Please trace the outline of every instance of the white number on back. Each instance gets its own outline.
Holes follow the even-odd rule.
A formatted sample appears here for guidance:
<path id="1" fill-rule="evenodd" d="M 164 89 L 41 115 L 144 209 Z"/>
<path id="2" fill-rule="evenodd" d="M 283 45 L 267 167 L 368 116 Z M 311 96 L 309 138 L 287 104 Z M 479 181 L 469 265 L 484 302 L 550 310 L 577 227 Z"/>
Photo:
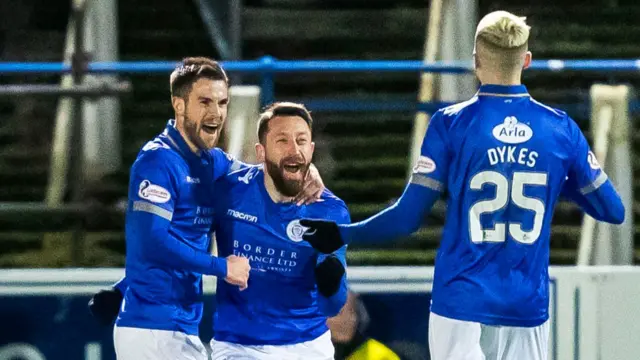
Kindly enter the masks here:
<path id="1" fill-rule="evenodd" d="M 471 178 L 470 185 L 471 190 L 481 190 L 485 184 L 494 184 L 496 194 L 494 198 L 477 202 L 469 210 L 469 228 L 472 242 L 476 243 L 489 242 L 504 242 L 506 238 L 506 223 L 495 223 L 492 229 L 482 228 L 480 218 L 482 214 L 492 213 L 502 209 L 507 205 L 510 196 L 514 204 L 523 209 L 534 211 L 533 228 L 529 231 L 523 231 L 521 223 L 510 223 L 508 227 L 509 235 L 519 242 L 526 244 L 532 244 L 540 237 L 545 210 L 545 205 L 540 199 L 524 196 L 525 186 L 547 186 L 547 173 L 515 172 L 510 183 L 506 177 L 500 173 L 493 171 L 482 171 Z M 511 192 L 508 191 L 511 186 Z"/>

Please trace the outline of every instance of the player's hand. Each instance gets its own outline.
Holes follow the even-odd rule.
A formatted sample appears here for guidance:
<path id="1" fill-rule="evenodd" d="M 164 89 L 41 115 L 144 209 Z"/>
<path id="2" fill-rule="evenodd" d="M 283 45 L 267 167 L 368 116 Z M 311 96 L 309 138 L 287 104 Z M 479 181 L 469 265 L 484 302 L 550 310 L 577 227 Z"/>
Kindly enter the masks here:
<path id="1" fill-rule="evenodd" d="M 226 258 L 227 264 L 227 275 L 225 281 L 230 284 L 239 286 L 240 290 L 245 290 L 248 286 L 248 282 L 250 270 L 250 265 L 248 259 L 244 257 L 240 257 L 233 255 L 231 255 Z"/>
<path id="2" fill-rule="evenodd" d="M 342 279 L 345 273 L 345 269 L 339 259 L 334 255 L 330 255 L 315 267 L 315 276 L 319 293 L 326 297 L 330 297 L 338 291 L 340 287 Z"/>
<path id="3" fill-rule="evenodd" d="M 102 290 L 92 297 L 88 304 L 89 309 L 92 314 L 101 324 L 106 325 L 112 324 L 118 315 L 123 297 L 122 293 L 114 288 L 107 290 Z"/>
<path id="4" fill-rule="evenodd" d="M 344 242 L 342 238 L 337 224 L 333 221 L 304 219 L 299 222 L 301 226 L 308 228 L 302 236 L 304 240 L 308 242 L 317 250 L 322 253 L 327 254 L 333 253 L 335 251 L 344 246 Z"/>
<path id="5" fill-rule="evenodd" d="M 305 204 L 306 205 L 319 201 L 324 190 L 325 190 L 325 186 L 319 173 L 316 167 L 312 164 L 311 164 L 304 183 L 303 188 L 294 199 L 294 203 L 295 201 L 298 206 Z"/>

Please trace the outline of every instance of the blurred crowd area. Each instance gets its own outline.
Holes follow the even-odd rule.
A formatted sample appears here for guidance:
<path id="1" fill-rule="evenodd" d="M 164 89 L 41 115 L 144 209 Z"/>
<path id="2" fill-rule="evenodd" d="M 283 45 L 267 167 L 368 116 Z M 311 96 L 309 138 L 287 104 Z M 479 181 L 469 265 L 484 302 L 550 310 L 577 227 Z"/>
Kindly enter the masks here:
<path id="1" fill-rule="evenodd" d="M 128 169 L 140 147 L 162 130 L 171 113 L 168 88 L 168 74 L 122 76 L 133 83 L 134 93 L 121 99 L 120 142 L 122 166 L 118 169 L 85 184 L 83 202 L 86 207 L 81 222 L 53 214 L 35 216 L 19 212 L 5 215 L 0 224 L 0 267 L 123 266 L 124 260 L 123 210 L 126 203 Z M 429 2 L 424 0 L 333 0 L 256 0 L 242 2 L 241 58 L 254 59 L 267 55 L 282 59 L 376 59 L 422 59 Z M 400 195 L 405 184 L 414 111 L 384 111 L 313 110 L 316 127 L 314 131 L 318 145 L 314 161 L 330 189 L 348 203 L 354 221 L 363 219 L 389 205 Z M 527 17 L 533 28 L 530 44 L 535 59 L 628 59 L 640 56 L 639 6 L 635 0 L 603 1 L 578 1 L 478 0 L 478 15 L 501 8 Z M 51 170 L 51 150 L 57 101 L 54 97 L 0 97 L 0 202 L 44 202 Z M 193 55 L 219 57 L 193 0 L 133 0 L 118 2 L 118 48 L 120 60 L 176 60 Z M 0 2 L 0 58 L 4 61 L 61 61 L 70 12 L 69 0 L 7 0 Z M 277 100 L 316 101 L 327 99 L 347 99 L 366 104 L 416 100 L 419 85 L 417 73 L 279 74 L 276 78 Z M 567 111 L 589 135 L 588 91 L 594 82 L 639 84 L 638 73 L 579 74 L 568 72 L 525 72 L 525 81 L 533 97 Z M 417 234 L 388 248 L 350 248 L 349 264 L 433 264 L 443 221 L 444 204 L 440 201 Z M 574 264 L 582 216 L 575 206 L 562 203 L 556 211 L 551 246 L 551 264 Z M 0 76 L 2 84 L 59 83 L 59 75 Z M 257 77 L 232 75 L 233 83 L 257 83 Z M 640 142 L 632 141 L 634 153 Z M 637 138 L 634 124 L 633 140 Z"/>

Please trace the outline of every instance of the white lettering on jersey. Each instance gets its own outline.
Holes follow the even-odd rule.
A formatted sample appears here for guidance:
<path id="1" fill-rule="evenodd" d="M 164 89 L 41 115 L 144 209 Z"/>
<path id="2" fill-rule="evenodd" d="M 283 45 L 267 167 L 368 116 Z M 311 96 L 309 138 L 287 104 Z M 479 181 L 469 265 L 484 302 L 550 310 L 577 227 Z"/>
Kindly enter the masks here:
<path id="1" fill-rule="evenodd" d="M 588 153 L 587 160 L 589 165 L 591 169 L 596 170 L 600 169 L 601 168 L 599 163 L 595 155 L 592 151 L 589 151 Z"/>
<path id="2" fill-rule="evenodd" d="M 232 209 L 228 209 L 227 214 L 233 217 L 241 220 L 245 220 L 251 222 L 256 223 L 258 220 L 257 216 L 246 214 Z"/>
<path id="3" fill-rule="evenodd" d="M 271 271 L 281 273 L 291 273 L 297 266 L 298 253 L 294 251 L 278 249 L 255 244 L 246 243 L 242 243 L 238 240 L 233 240 L 233 254 L 239 256 L 247 258 L 251 263 L 252 270 L 263 272 Z"/>
<path id="4" fill-rule="evenodd" d="M 505 118 L 503 123 L 494 127 L 492 133 L 495 138 L 504 143 L 511 144 L 519 144 L 528 141 L 533 135 L 532 129 L 526 124 L 518 122 L 517 118 L 514 116 L 509 116 Z"/>
<path id="5" fill-rule="evenodd" d="M 413 173 L 420 174 L 428 174 L 434 172 L 436 169 L 436 165 L 434 161 L 430 158 L 425 156 L 420 156 L 420 157 L 417 163 L 413 169 Z"/>
<path id="6" fill-rule="evenodd" d="M 143 180 L 140 184 L 138 194 L 141 198 L 148 200 L 155 203 L 166 203 L 171 199 L 171 195 L 169 191 L 161 186 L 152 184 L 149 180 Z"/>
<path id="7" fill-rule="evenodd" d="M 532 151 L 526 148 L 519 148 L 515 146 L 503 146 L 489 149 L 488 148 L 487 153 L 490 165 L 495 165 L 499 163 L 516 163 L 530 167 L 534 167 L 539 154 L 535 151 Z"/>
<path id="8" fill-rule="evenodd" d="M 292 220 L 288 225 L 286 231 L 288 236 L 291 240 L 295 242 L 299 242 L 303 240 L 303 235 L 308 229 L 300 224 L 298 220 Z"/>

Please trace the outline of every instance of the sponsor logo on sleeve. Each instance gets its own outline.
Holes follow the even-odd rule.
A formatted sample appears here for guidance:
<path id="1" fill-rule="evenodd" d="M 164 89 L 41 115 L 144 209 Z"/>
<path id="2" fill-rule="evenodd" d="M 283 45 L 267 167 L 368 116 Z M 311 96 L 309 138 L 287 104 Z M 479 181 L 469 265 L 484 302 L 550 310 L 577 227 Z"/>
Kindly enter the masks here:
<path id="1" fill-rule="evenodd" d="M 434 161 L 430 158 L 426 156 L 420 156 L 420 157 L 417 163 L 413 168 L 413 172 L 419 174 L 426 174 L 433 173 L 436 169 L 436 165 Z"/>
<path id="2" fill-rule="evenodd" d="M 596 170 L 600 169 L 601 168 L 595 155 L 592 151 L 589 151 L 587 156 L 587 160 L 589 165 L 591 169 Z"/>
<path id="3" fill-rule="evenodd" d="M 503 123 L 494 127 L 492 133 L 495 138 L 504 143 L 511 144 L 519 144 L 530 140 L 533 135 L 532 129 L 526 124 L 519 122 L 515 116 L 509 116 L 505 118 Z"/>
<path id="4" fill-rule="evenodd" d="M 306 227 L 302 226 L 299 222 L 299 220 L 292 220 L 288 225 L 286 231 L 289 238 L 291 240 L 295 242 L 299 242 L 303 240 L 303 234 L 309 229 Z"/>
<path id="5" fill-rule="evenodd" d="M 152 184 L 149 180 L 143 180 L 140 184 L 138 194 L 141 198 L 148 200 L 155 203 L 166 203 L 171 199 L 171 195 L 169 191 L 161 186 Z"/>

